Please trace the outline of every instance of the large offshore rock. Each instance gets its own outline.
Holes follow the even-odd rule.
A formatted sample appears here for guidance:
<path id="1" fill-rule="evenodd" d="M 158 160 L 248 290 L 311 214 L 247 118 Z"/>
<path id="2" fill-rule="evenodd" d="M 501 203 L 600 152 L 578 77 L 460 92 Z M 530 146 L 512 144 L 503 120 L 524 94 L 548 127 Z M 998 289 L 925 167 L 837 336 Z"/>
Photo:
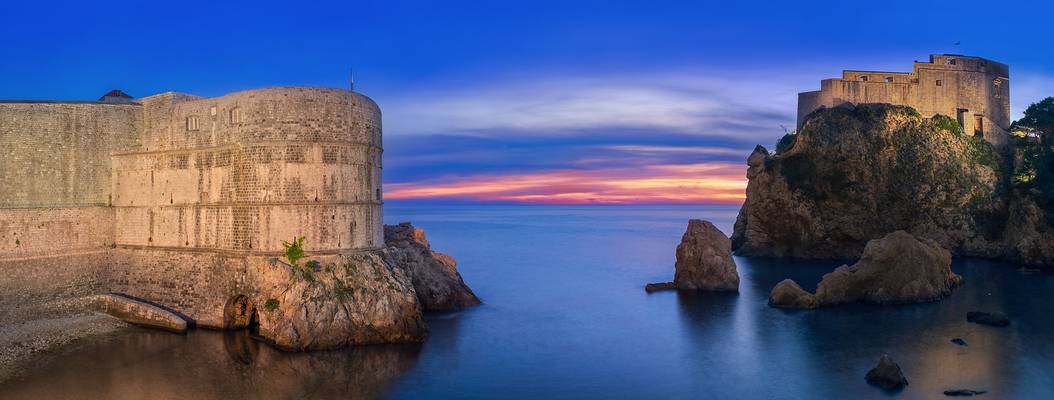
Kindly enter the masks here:
<path id="1" fill-rule="evenodd" d="M 410 277 L 419 300 L 426 311 L 451 311 L 479 305 L 480 301 L 473 292 L 464 282 L 456 267 L 456 261 L 448 255 L 432 251 L 423 230 L 413 227 L 409 222 L 396 225 L 384 225 L 385 242 L 394 259 L 397 266 L 405 270 Z"/>
<path id="2" fill-rule="evenodd" d="M 390 255 L 384 250 L 332 257 L 319 257 L 318 262 L 295 266 L 276 261 L 258 283 L 261 290 L 259 315 L 259 334 L 280 348 L 288 350 L 316 350 L 340 348 L 355 345 L 423 341 L 427 334 L 421 307 L 410 279 L 402 268 L 396 267 Z"/>
<path id="3" fill-rule="evenodd" d="M 951 254 L 935 242 L 925 239 L 918 239 L 903 231 L 896 231 L 880 239 L 873 240 L 868 243 L 860 260 L 852 266 L 840 266 L 830 273 L 824 275 L 814 296 L 815 306 L 827 306 L 857 302 L 885 304 L 915 303 L 933 301 L 951 294 L 952 290 L 961 283 L 962 278 L 951 271 Z M 777 284 L 770 297 L 770 305 L 791 308 L 810 308 L 809 294 L 789 279 Z"/>
<path id="4" fill-rule="evenodd" d="M 697 289 L 719 291 L 738 291 L 740 279 L 731 252 L 731 243 L 728 237 L 708 221 L 694 219 L 689 221 L 687 228 L 676 251 L 676 258 L 674 284 L 679 289 Z"/>
<path id="5" fill-rule="evenodd" d="M 882 238 L 869 241 L 860 260 L 851 267 L 843 266 L 824 276 L 817 288 L 816 297 L 820 304 L 827 305 L 855 302 L 882 304 L 911 303 L 933 301 L 951 294 L 952 290 L 961 283 L 961 277 L 951 271 L 951 254 L 934 241 L 916 238 L 904 231 L 896 231 Z"/>
<path id="6" fill-rule="evenodd" d="M 798 134 L 784 137 L 774 155 L 759 146 L 749 157 L 747 197 L 735 224 L 732 242 L 738 255 L 816 258 L 854 258 L 860 255 L 868 241 L 898 230 L 933 240 L 957 254 L 999 258 L 1004 252 L 1003 235 L 1008 208 L 1001 180 L 1001 156 L 983 140 L 963 133 L 955 121 L 946 117 L 925 118 L 909 107 L 878 104 L 861 104 L 824 109 L 811 114 Z M 1022 254 L 1039 253 L 1042 246 L 1025 245 Z"/>
<path id="7" fill-rule="evenodd" d="M 177 314 L 148 303 L 117 294 L 93 295 L 89 301 L 91 307 L 96 310 L 110 315 L 131 324 L 178 333 L 185 333 L 187 329 L 187 321 Z"/>

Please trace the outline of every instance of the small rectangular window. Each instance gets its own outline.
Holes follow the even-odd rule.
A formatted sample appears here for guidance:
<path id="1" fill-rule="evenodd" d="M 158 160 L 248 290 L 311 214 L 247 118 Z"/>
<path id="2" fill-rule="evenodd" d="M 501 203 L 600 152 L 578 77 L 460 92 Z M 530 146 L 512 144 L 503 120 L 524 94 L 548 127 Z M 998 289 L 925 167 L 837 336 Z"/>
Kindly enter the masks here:
<path id="1" fill-rule="evenodd" d="M 887 83 L 892 83 L 894 82 L 894 78 L 891 76 L 887 77 L 885 79 L 886 84 Z"/>
<path id="2" fill-rule="evenodd" d="M 868 76 L 861 76 L 857 79 L 860 79 L 858 80 L 864 82 L 868 81 Z"/>
<path id="3" fill-rule="evenodd" d="M 200 122 L 198 117 L 196 116 L 191 116 L 187 118 L 186 124 L 188 132 L 189 131 L 196 131 L 200 129 Z"/>
<path id="4" fill-rule="evenodd" d="M 235 123 L 240 123 L 244 122 L 242 110 L 237 107 L 230 110 L 230 121 L 232 124 Z"/>
<path id="5" fill-rule="evenodd" d="M 946 62 L 947 65 L 956 65 L 956 59 L 948 59 Z"/>
<path id="6" fill-rule="evenodd" d="M 942 86 L 942 80 L 936 80 L 935 84 L 937 85 L 935 86 Z"/>

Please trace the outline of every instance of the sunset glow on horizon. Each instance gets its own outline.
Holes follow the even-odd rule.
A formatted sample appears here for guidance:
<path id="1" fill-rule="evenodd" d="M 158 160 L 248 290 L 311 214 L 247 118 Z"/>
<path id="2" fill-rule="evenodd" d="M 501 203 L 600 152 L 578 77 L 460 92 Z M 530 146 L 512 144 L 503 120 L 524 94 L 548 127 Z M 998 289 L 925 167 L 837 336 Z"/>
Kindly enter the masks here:
<path id="1" fill-rule="evenodd" d="M 615 168 L 584 170 L 567 170 L 517 174 L 472 175 L 417 182 L 387 184 L 385 198 L 394 200 L 439 199 L 490 202 L 510 202 L 548 204 L 675 204 L 694 203 L 740 205 L 745 197 L 745 165 L 728 163 L 702 163 L 682 165 L 658 165 L 639 168 Z"/>

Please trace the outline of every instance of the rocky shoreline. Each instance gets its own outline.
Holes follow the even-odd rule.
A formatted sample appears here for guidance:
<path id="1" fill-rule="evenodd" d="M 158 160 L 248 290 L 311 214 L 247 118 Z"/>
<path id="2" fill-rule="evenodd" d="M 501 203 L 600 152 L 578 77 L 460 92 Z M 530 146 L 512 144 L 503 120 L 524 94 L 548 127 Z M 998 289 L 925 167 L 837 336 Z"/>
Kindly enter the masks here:
<path id="1" fill-rule="evenodd" d="M 0 383 L 17 377 L 29 367 L 47 356 L 70 346 L 84 339 L 112 334 L 127 329 L 129 325 L 115 318 L 90 310 L 91 297 L 80 298 L 51 302 L 38 307 L 21 309 L 0 319 Z"/>
<path id="2" fill-rule="evenodd" d="M 747 196 L 735 224 L 732 240 L 736 255 L 808 258 L 857 258 L 868 241 L 899 230 L 936 242 L 956 255 L 1005 260 L 1020 264 L 1045 268 L 1054 267 L 1054 226 L 1039 190 L 1029 186 L 1026 161 L 1017 153 L 1034 151 L 1035 143 L 1026 138 L 1013 138 L 1009 149 L 996 149 L 978 137 L 964 133 L 958 123 L 944 115 L 926 119 L 909 107 L 884 104 L 846 105 L 811 113 L 799 133 L 786 135 L 778 144 L 774 153 L 759 145 L 749 157 Z"/>

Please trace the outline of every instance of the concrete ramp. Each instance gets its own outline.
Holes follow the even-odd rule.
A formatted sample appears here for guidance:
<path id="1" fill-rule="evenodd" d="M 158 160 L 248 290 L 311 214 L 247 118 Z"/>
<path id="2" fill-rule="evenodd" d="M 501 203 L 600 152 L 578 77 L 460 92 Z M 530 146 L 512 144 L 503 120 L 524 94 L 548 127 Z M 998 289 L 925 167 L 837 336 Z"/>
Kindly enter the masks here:
<path id="1" fill-rule="evenodd" d="M 187 321 L 178 315 L 156 306 L 127 297 L 116 294 L 94 295 L 91 304 L 95 310 L 109 314 L 128 323 L 145 327 L 165 330 L 176 333 L 185 333 L 187 329 Z"/>

